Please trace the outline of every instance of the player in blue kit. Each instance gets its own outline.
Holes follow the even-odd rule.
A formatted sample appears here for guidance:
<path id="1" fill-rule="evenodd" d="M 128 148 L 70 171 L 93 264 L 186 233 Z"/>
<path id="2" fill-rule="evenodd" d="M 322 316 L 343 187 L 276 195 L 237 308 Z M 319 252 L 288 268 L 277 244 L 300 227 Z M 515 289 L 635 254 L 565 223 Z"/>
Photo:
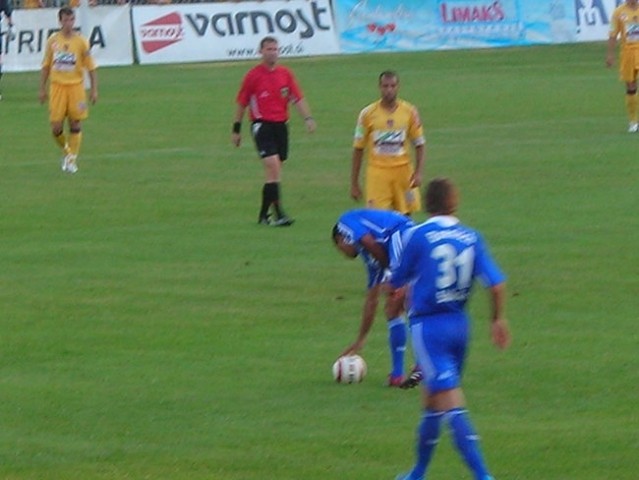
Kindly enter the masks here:
<path id="1" fill-rule="evenodd" d="M 461 380 L 469 337 L 469 317 L 464 310 L 475 279 L 479 279 L 488 290 L 491 300 L 491 333 L 494 344 L 499 348 L 506 348 L 510 342 L 510 332 L 504 315 L 505 293 L 505 277 L 491 256 L 480 234 L 476 231 L 461 224 L 454 215 L 458 205 L 458 190 L 448 178 L 437 178 L 428 183 L 425 199 L 429 220 L 406 231 L 403 240 L 403 252 L 390 278 L 391 302 L 403 303 L 405 296 L 408 300 L 408 315 L 411 327 L 412 344 L 417 361 L 424 375 L 423 388 L 424 413 L 418 428 L 417 462 L 411 471 L 398 476 L 396 480 L 422 480 L 439 439 L 442 421 L 447 424 L 459 452 L 477 480 L 492 480 L 481 453 L 478 437 L 469 419 L 461 386 Z M 409 291 L 401 292 L 406 285 Z"/>
<path id="2" fill-rule="evenodd" d="M 350 258 L 360 257 L 366 266 L 368 275 L 366 299 L 363 308 L 359 333 L 356 341 L 343 351 L 342 355 L 354 354 L 360 351 L 363 347 L 374 320 L 384 275 L 393 264 L 400 250 L 401 233 L 414 225 L 411 219 L 394 211 L 371 209 L 353 209 L 342 214 L 333 228 L 332 235 L 333 240 L 338 249 Z M 388 377 L 388 386 L 398 387 L 403 383 L 404 359 L 407 338 L 405 322 L 400 313 L 404 310 L 400 308 L 393 311 L 386 310 L 391 358 L 391 371 Z"/>

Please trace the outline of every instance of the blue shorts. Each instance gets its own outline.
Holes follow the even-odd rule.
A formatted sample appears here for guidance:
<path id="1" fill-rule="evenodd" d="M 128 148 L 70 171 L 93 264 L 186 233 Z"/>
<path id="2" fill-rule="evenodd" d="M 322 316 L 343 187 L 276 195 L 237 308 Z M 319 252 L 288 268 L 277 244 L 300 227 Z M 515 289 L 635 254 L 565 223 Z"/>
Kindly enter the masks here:
<path id="1" fill-rule="evenodd" d="M 411 330 L 413 350 L 418 364 L 424 375 L 424 385 L 429 393 L 435 393 L 455 388 L 460 386 L 466 356 L 469 334 L 469 323 L 466 315 L 454 314 L 444 314 L 433 316 L 411 318 Z"/>

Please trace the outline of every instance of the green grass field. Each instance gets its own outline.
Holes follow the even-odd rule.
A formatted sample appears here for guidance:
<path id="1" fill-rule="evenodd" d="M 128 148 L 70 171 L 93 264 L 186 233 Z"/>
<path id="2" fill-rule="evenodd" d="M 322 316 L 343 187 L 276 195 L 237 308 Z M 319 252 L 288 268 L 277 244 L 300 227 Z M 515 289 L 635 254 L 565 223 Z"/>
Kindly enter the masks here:
<path id="1" fill-rule="evenodd" d="M 263 173 L 244 124 L 245 144 L 236 150 L 229 143 L 236 88 L 251 63 L 105 68 L 100 70 L 101 97 L 86 123 L 78 175 L 60 173 L 59 154 L 50 136 L 46 109 L 37 103 L 38 73 L 6 74 L 2 81 L 0 179 L 0 478 L 7 480 L 326 480 L 391 479 L 412 464 L 414 433 L 419 414 L 419 392 L 384 389 L 388 365 L 385 328 L 381 312 L 365 351 L 370 373 L 360 386 L 334 385 L 330 365 L 356 334 L 365 286 L 362 264 L 344 260 L 331 245 L 330 230 L 340 212 L 354 206 L 348 195 L 352 131 L 358 110 L 378 97 L 377 74 L 388 67 L 400 71 L 403 97 L 420 106 L 429 142 L 426 176 L 450 175 L 462 189 L 461 219 L 482 231 L 509 278 L 509 317 L 515 338 L 511 349 L 500 354 L 489 343 L 485 294 L 478 289 L 471 305 L 475 325 L 465 384 L 472 418 L 482 436 L 486 458 L 498 480 L 636 480 L 639 474 L 638 361 L 639 136 L 627 134 L 622 87 L 615 72 L 604 68 L 605 45 L 597 43 L 536 48 L 367 55 L 291 60 L 320 128 L 308 136 L 295 112 L 291 122 L 291 157 L 284 170 L 284 202 L 297 224 L 286 230 L 255 225 Z M 430 480 L 471 479 L 445 435 L 435 455 Z"/>

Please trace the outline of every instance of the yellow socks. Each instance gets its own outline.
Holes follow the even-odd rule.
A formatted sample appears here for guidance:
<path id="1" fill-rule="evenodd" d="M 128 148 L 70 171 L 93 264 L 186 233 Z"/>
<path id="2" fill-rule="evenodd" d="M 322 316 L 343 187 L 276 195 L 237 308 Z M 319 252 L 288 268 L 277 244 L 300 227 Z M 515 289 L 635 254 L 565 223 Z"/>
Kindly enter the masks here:
<path id="1" fill-rule="evenodd" d="M 65 137 L 64 133 L 62 133 L 58 135 L 54 135 L 54 139 L 57 145 L 64 151 L 65 155 L 70 153 L 69 148 L 66 141 L 66 137 Z"/>
<path id="2" fill-rule="evenodd" d="M 82 139 L 82 132 L 71 132 L 69 135 L 68 146 L 69 144 L 69 152 L 73 155 L 77 156 L 79 152 Z"/>
<path id="3" fill-rule="evenodd" d="M 626 94 L 625 99 L 629 122 L 634 122 L 634 123 L 638 122 L 638 99 L 636 92 L 632 94 Z"/>

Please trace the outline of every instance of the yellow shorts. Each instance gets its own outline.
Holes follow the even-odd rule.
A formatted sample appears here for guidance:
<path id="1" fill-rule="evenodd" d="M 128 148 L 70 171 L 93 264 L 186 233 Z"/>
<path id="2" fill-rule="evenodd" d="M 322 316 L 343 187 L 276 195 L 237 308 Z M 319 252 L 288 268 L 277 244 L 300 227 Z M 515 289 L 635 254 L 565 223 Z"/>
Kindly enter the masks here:
<path id="1" fill-rule="evenodd" d="M 627 83 L 636 82 L 639 70 L 639 48 L 626 48 L 628 47 L 622 49 L 619 64 L 619 72 L 621 81 Z"/>
<path id="2" fill-rule="evenodd" d="M 51 122 L 58 122 L 63 121 L 67 117 L 72 120 L 85 120 L 88 116 L 88 109 L 85 89 L 83 83 L 68 85 L 55 83 L 51 83 L 49 91 L 49 118 Z"/>
<path id="3" fill-rule="evenodd" d="M 400 166 L 387 168 L 371 167 L 369 166 L 366 171 L 366 192 L 365 196 L 367 207 L 394 210 L 398 211 L 404 214 L 408 214 L 419 211 L 421 207 L 419 188 L 410 189 L 410 180 L 413 173 L 413 167 L 409 164 Z"/>

